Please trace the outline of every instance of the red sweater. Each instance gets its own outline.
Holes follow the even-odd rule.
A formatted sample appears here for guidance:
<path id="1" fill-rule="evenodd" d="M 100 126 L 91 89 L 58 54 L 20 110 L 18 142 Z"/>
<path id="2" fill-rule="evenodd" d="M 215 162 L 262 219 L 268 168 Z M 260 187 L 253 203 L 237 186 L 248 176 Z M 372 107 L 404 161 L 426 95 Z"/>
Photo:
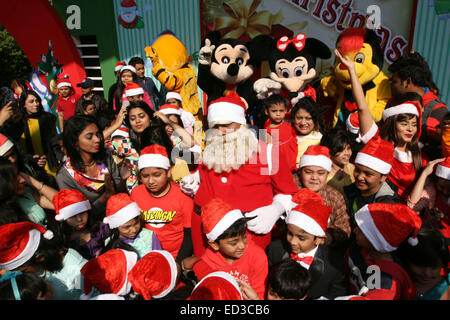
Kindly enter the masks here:
<path id="1" fill-rule="evenodd" d="M 72 93 L 67 99 L 65 99 L 60 95 L 57 102 L 57 112 L 63 112 L 64 118 L 66 121 L 70 118 L 75 115 L 76 104 L 81 97 L 81 96 L 76 93 L 73 90 Z"/>

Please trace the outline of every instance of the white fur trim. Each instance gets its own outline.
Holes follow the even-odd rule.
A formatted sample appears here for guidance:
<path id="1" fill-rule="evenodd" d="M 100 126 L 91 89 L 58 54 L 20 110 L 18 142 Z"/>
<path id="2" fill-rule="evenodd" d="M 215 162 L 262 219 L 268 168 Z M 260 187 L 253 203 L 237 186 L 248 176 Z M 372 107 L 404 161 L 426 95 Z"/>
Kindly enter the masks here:
<path id="1" fill-rule="evenodd" d="M 322 228 L 314 219 L 307 215 L 303 213 L 298 211 L 292 210 L 287 216 L 286 220 L 286 224 L 292 224 L 302 229 L 306 232 L 316 236 L 321 237 L 325 236 L 325 232 Z"/>
<path id="2" fill-rule="evenodd" d="M 397 249 L 397 248 L 390 245 L 378 229 L 370 213 L 369 208 L 368 210 L 369 205 L 367 204 L 355 213 L 355 220 L 358 226 L 365 236 L 373 246 L 378 252 L 391 252 Z"/>
<path id="3" fill-rule="evenodd" d="M 117 292 L 115 294 L 122 296 L 127 295 L 130 291 L 132 287 L 131 284 L 128 280 L 128 275 L 132 268 L 133 268 L 137 261 L 138 255 L 134 252 L 129 251 L 121 249 L 120 249 L 125 255 L 127 263 L 126 279 L 125 280 L 124 284 L 121 289 Z"/>
<path id="4" fill-rule="evenodd" d="M 355 160 L 355 164 L 359 164 L 365 166 L 378 172 L 382 174 L 387 174 L 390 172 L 392 165 L 387 163 L 384 161 L 373 156 L 360 152 L 356 156 Z"/>
<path id="5" fill-rule="evenodd" d="M 70 82 L 62 82 L 58 84 L 57 87 L 58 89 L 65 86 L 69 87 L 73 87 L 72 86 Z"/>
<path id="6" fill-rule="evenodd" d="M 148 167 L 153 167 L 165 169 L 169 169 L 170 165 L 170 162 L 168 158 L 162 155 L 158 154 L 144 154 L 139 157 L 138 164 L 138 169 L 141 170 Z"/>
<path id="7" fill-rule="evenodd" d="M 83 212 L 87 211 L 91 209 L 91 205 L 89 200 L 85 200 L 85 201 L 75 203 L 65 207 L 59 210 L 59 214 L 56 215 L 55 218 L 58 221 L 67 220 L 67 219 L 76 215 Z"/>
<path id="8" fill-rule="evenodd" d="M 353 125 L 350 120 L 350 116 L 349 116 L 346 121 L 346 125 L 349 131 L 353 134 L 358 134 L 359 132 L 359 127 L 357 127 L 353 126 Z"/>
<path id="9" fill-rule="evenodd" d="M 144 94 L 144 92 L 143 88 L 134 88 L 136 89 L 131 89 L 125 90 L 126 97 L 136 96 L 137 95 Z"/>
<path id="10" fill-rule="evenodd" d="M 158 110 L 161 112 L 166 115 L 170 115 L 173 114 L 181 116 L 181 111 L 179 109 L 175 108 L 165 108 L 167 109 Z"/>
<path id="11" fill-rule="evenodd" d="M 0 263 L 0 268 L 10 271 L 15 269 L 19 267 L 29 260 L 33 256 L 37 249 L 39 245 L 41 237 L 41 232 L 35 229 L 29 230 L 29 238 L 27 244 L 23 250 L 17 257 L 10 261 L 4 263 Z"/>
<path id="12" fill-rule="evenodd" d="M 125 70 L 129 70 L 135 73 L 136 73 L 136 70 L 133 66 L 129 65 L 125 65 L 127 66 L 123 66 L 120 71 L 123 72 Z"/>
<path id="13" fill-rule="evenodd" d="M 305 166 L 318 166 L 323 168 L 329 172 L 331 171 L 332 165 L 332 160 L 329 158 L 323 155 L 303 155 L 300 160 L 300 165 L 299 167 L 301 168 Z"/>
<path id="14" fill-rule="evenodd" d="M 8 152 L 14 145 L 10 140 L 6 140 L 4 144 L 0 147 L 0 156 L 2 156 Z"/>
<path id="15" fill-rule="evenodd" d="M 221 121 L 228 121 L 235 122 L 241 124 L 246 124 L 245 111 L 243 107 L 232 103 L 224 102 L 216 102 L 218 103 L 213 103 L 209 106 L 207 114 L 207 119 L 209 124 L 214 122 Z"/>
<path id="16" fill-rule="evenodd" d="M 412 104 L 408 103 L 404 103 L 399 105 L 388 108 L 384 110 L 382 116 L 383 120 L 385 120 L 390 117 L 400 114 L 413 114 L 419 117 L 419 114 L 416 106 Z"/>
<path id="17" fill-rule="evenodd" d="M 235 222 L 240 219 L 244 217 L 242 213 L 239 209 L 234 209 L 236 210 L 229 211 L 215 226 L 206 236 L 209 240 L 214 241 Z"/>
<path id="18" fill-rule="evenodd" d="M 120 129 L 115 130 L 111 135 L 111 139 L 112 138 L 116 136 L 121 136 L 127 138 L 129 137 L 129 133 L 126 131 L 119 128 Z"/>
<path id="19" fill-rule="evenodd" d="M 152 296 L 152 297 L 156 299 L 161 298 L 167 295 L 168 294 L 175 288 L 178 275 L 178 269 L 175 261 L 173 257 L 169 252 L 162 250 L 154 250 L 151 252 L 156 252 L 163 255 L 169 263 L 170 267 L 171 277 L 171 282 L 168 288 L 158 295 Z"/>
<path id="20" fill-rule="evenodd" d="M 378 131 L 378 127 L 375 122 L 372 122 L 372 125 L 368 132 L 363 136 L 358 135 L 360 136 L 358 138 L 365 144 L 367 144 L 369 140 L 373 138 L 376 134 Z"/>
<path id="21" fill-rule="evenodd" d="M 403 163 L 413 163 L 413 159 L 411 151 L 406 152 L 397 150 L 397 148 L 395 148 L 394 151 L 394 158 Z"/>
<path id="22" fill-rule="evenodd" d="M 140 209 L 138 205 L 134 202 L 132 202 L 115 213 L 111 216 L 105 217 L 103 220 L 104 223 L 109 225 L 110 229 L 113 229 L 118 227 L 124 224 L 134 218 L 140 215 Z"/>
<path id="23" fill-rule="evenodd" d="M 199 282 L 197 284 L 192 291 L 192 294 L 207 278 L 216 277 L 222 278 L 224 279 L 231 283 L 238 292 L 239 292 L 241 299 L 243 299 L 242 294 L 239 288 L 239 286 L 236 280 L 233 276 L 226 272 L 222 271 L 218 271 L 210 273 L 206 276 Z"/>
<path id="24" fill-rule="evenodd" d="M 114 69 L 116 72 L 121 70 L 124 66 L 125 65 L 119 65 L 114 68 Z"/>
<path id="25" fill-rule="evenodd" d="M 448 180 L 450 180 L 450 168 L 448 167 L 443 166 L 439 164 L 438 163 L 435 174 L 439 177 Z"/>
<path id="26" fill-rule="evenodd" d="M 182 101 L 181 95 L 179 93 L 173 92 L 168 92 L 166 95 L 166 102 L 169 99 L 175 99 L 181 101 Z"/>

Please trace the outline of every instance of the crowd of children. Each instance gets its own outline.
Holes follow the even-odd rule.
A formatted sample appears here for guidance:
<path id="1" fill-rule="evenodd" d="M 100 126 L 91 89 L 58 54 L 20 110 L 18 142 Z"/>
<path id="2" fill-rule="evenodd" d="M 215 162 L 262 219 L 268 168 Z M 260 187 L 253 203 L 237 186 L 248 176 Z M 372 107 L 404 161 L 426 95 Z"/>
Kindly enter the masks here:
<path id="1" fill-rule="evenodd" d="M 2 91 L 0 119 L 0 300 L 155 300 L 352 300 L 449 300 L 450 176 L 450 155 L 448 145 L 448 109 L 438 98 L 438 92 L 425 61 L 417 52 L 406 54 L 390 66 L 392 97 L 377 124 L 372 117 L 355 70 L 355 62 L 335 50 L 337 62 L 349 71 L 356 108 L 345 125 L 339 124 L 331 129 L 324 121 L 319 98 L 303 97 L 293 106 L 281 94 L 274 94 L 263 100 L 260 107 L 265 109 L 266 120 L 262 128 L 251 126 L 244 102 L 234 92 L 209 103 L 203 125 L 206 132 L 203 143 L 194 140 L 196 117 L 184 109 L 180 93 L 157 88 L 152 79 L 145 76 L 145 63 L 139 56 L 115 66 L 117 81 L 104 97 L 94 92 L 94 81 L 86 77 L 80 84 L 82 96 L 76 94 L 69 77 L 58 79 L 57 117 L 44 111 L 39 94 L 29 89 L 12 99 Z M 254 133 L 259 129 L 265 129 L 264 135 Z"/>

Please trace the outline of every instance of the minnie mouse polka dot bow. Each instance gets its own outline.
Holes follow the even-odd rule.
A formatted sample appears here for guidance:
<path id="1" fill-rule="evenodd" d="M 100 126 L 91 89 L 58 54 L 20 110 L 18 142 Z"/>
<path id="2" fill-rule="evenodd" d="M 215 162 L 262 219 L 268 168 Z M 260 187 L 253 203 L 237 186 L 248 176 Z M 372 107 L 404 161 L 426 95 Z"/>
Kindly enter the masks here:
<path id="1" fill-rule="evenodd" d="M 289 37 L 288 36 L 284 36 L 280 38 L 277 42 L 277 49 L 281 51 L 285 51 L 289 44 L 292 43 L 298 51 L 300 51 L 304 48 L 306 39 L 306 36 L 303 34 L 297 34 L 293 39 L 289 39 Z"/>

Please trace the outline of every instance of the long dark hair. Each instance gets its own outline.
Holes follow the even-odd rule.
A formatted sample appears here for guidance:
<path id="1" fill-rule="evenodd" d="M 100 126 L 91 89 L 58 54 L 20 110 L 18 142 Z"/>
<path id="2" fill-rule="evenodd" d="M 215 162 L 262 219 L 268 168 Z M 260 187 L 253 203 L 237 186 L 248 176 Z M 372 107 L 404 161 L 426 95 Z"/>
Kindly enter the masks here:
<path id="1" fill-rule="evenodd" d="M 97 153 L 93 154 L 93 159 L 98 163 L 105 163 L 107 157 L 107 153 L 104 142 L 104 138 L 96 119 L 90 116 L 82 115 L 71 117 L 66 123 L 64 127 L 63 136 L 63 142 L 72 165 L 75 169 L 81 172 L 85 172 L 85 167 L 83 161 L 82 161 L 79 147 L 77 145 L 79 137 L 81 133 L 87 126 L 91 124 L 95 124 L 99 130 L 100 147 Z"/>
<path id="2" fill-rule="evenodd" d="M 15 192 L 15 187 L 17 176 L 16 166 L 4 158 L 0 158 L 0 177 L 1 175 L 0 184 L 0 225 L 4 225 L 9 223 L 13 223 L 25 221 L 30 221 L 25 213 L 22 209 L 18 201 L 17 196 Z"/>
<path id="3" fill-rule="evenodd" d="M 124 69 L 126 70 L 121 70 L 118 79 L 117 83 L 117 87 L 114 93 L 114 99 L 116 107 L 116 110 L 120 110 L 122 103 L 122 98 L 125 88 L 125 83 L 124 85 L 121 79 L 123 73 L 127 71 L 132 73 L 133 80 L 131 81 L 137 83 L 138 79 L 137 74 L 129 69 Z"/>
<path id="4" fill-rule="evenodd" d="M 40 96 L 33 90 L 26 90 L 24 91 L 23 91 L 19 98 L 19 108 L 22 113 L 22 115 L 24 118 L 28 118 L 29 115 L 27 113 L 25 107 L 25 103 L 29 95 L 33 95 L 37 100 L 39 104 L 38 111 L 37 113 L 45 112 L 42 104 L 42 100 Z"/>
<path id="5" fill-rule="evenodd" d="M 45 295 L 48 289 L 47 282 L 41 277 L 33 273 L 27 272 L 16 276 L 16 281 L 19 292 L 19 296 L 21 300 L 36 300 L 40 294 Z M 16 300 L 16 298 L 11 284 L 11 280 L 0 282 L 0 300 Z"/>

